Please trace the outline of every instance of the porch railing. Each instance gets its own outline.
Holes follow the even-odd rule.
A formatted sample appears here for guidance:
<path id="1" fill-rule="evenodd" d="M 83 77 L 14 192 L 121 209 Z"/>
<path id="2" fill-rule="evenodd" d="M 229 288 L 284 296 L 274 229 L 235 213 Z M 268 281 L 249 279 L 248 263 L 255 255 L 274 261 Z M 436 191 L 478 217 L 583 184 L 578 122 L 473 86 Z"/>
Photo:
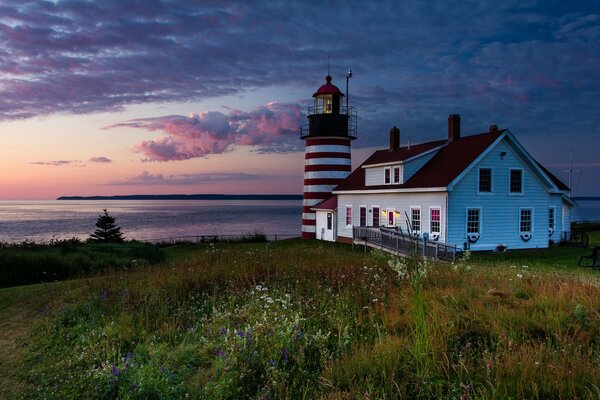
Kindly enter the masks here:
<path id="1" fill-rule="evenodd" d="M 359 226 L 353 228 L 353 242 L 362 241 L 366 246 L 384 248 L 398 253 L 407 254 L 413 254 L 429 258 L 450 261 L 455 261 L 457 255 L 461 250 L 455 245 L 431 241 L 425 241 L 422 237 L 414 236 L 392 229 Z"/>

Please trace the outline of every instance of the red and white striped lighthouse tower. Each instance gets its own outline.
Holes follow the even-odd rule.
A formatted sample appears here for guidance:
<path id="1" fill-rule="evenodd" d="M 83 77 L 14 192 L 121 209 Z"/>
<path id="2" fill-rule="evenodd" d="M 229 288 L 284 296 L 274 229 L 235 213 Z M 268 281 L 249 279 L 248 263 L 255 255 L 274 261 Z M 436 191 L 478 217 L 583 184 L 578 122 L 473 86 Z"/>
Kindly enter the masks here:
<path id="1" fill-rule="evenodd" d="M 306 141 L 304 176 L 303 208 L 302 215 L 302 238 L 316 238 L 316 213 L 310 208 L 329 198 L 333 189 L 351 173 L 351 141 L 356 139 L 356 111 L 354 107 L 350 107 L 346 97 L 346 106 L 342 101 L 344 95 L 339 88 L 330 83 L 332 78 L 328 75 L 325 83 L 313 94 L 314 105 L 308 108 L 308 115 L 309 125 L 302 127 L 301 138 Z M 350 71 L 346 79 L 351 77 Z"/>

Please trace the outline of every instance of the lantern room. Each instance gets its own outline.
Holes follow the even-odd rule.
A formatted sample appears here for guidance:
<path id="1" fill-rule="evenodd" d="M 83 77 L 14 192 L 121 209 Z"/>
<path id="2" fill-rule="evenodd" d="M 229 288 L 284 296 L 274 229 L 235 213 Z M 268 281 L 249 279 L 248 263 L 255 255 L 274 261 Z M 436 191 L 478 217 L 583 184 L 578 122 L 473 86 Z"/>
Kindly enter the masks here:
<path id="1" fill-rule="evenodd" d="M 356 111 L 354 107 L 343 105 L 343 98 L 346 96 L 341 92 L 339 88 L 331 83 L 333 77 L 326 75 L 326 83 L 319 87 L 317 91 L 313 94 L 314 102 L 313 106 L 308 108 L 308 115 L 309 125 L 301 127 L 301 138 L 305 139 L 313 137 L 325 137 L 346 138 L 352 140 L 356 139 Z"/>

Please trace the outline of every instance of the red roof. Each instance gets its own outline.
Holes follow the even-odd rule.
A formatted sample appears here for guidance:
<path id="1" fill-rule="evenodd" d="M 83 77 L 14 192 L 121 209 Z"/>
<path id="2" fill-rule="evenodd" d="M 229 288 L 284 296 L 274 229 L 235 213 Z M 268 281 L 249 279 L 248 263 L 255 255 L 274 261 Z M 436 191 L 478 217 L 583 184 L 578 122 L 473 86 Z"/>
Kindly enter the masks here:
<path id="1" fill-rule="evenodd" d="M 333 210 L 337 209 L 337 195 L 334 195 L 316 205 L 311 207 L 311 210 Z"/>
<path id="2" fill-rule="evenodd" d="M 315 97 L 319 95 L 328 94 L 338 94 L 343 97 L 344 95 L 340 90 L 339 88 L 332 84 L 331 83 L 332 77 L 329 75 L 327 75 L 326 80 L 327 83 L 323 85 L 314 93 L 312 97 Z"/>
<path id="3" fill-rule="evenodd" d="M 445 187 L 449 184 L 459 175 L 502 134 L 504 130 L 494 132 L 462 137 L 458 140 L 449 143 L 442 140 L 415 145 L 410 148 L 404 147 L 394 151 L 384 150 L 377 151 L 333 190 L 337 191 L 389 189 Z M 402 161 L 443 145 L 447 143 L 436 155 L 403 184 L 398 184 L 369 186 L 365 186 L 365 165 Z"/>
<path id="4" fill-rule="evenodd" d="M 552 181 L 558 188 L 559 190 L 566 191 L 570 191 L 570 188 L 565 184 L 558 178 L 537 161 L 536 162 L 537 164 Z"/>

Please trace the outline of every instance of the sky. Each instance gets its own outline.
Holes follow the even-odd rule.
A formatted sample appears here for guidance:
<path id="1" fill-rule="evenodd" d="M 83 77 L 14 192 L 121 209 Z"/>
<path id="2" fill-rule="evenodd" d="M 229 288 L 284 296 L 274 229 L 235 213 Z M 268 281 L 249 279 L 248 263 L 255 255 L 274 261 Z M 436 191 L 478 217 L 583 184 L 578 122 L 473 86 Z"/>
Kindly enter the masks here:
<path id="1" fill-rule="evenodd" d="M 447 138 L 447 115 L 460 113 L 462 135 L 485 132 L 491 123 L 510 130 L 535 158 L 567 183 L 570 155 L 573 151 L 573 196 L 600 195 L 600 2 L 594 1 L 330 1 L 74 1 L 0 1 L 0 200 L 52 199 L 62 195 L 99 195 L 181 193 L 269 193 L 298 194 L 302 193 L 304 144 L 299 138 L 299 127 L 306 123 L 306 110 L 329 69 L 335 83 L 345 92 L 346 70 L 353 68 L 349 86 L 350 103 L 358 109 L 358 139 L 353 142 L 353 166 L 361 162 L 375 149 L 387 146 L 389 128 L 399 126 L 403 145 Z"/>

